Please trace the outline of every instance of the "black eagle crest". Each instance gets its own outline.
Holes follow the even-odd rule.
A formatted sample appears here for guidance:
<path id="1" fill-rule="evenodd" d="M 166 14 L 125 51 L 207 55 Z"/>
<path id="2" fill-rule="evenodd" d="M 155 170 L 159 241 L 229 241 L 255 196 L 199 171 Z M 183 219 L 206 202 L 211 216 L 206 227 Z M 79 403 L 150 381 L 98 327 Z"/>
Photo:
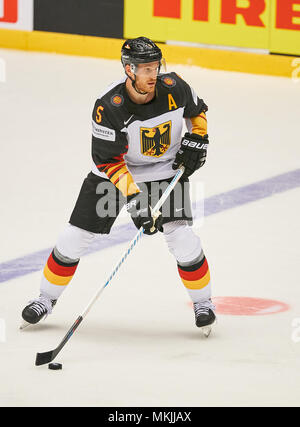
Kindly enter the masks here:
<path id="1" fill-rule="evenodd" d="M 154 153 L 148 154 L 153 156 L 158 157 L 164 154 L 170 144 L 170 130 L 171 128 L 170 123 L 166 123 L 158 127 L 152 129 L 142 129 L 141 135 L 142 141 L 142 149 L 143 155 L 150 151 L 154 150 Z M 153 136 L 149 136 L 151 130 L 155 132 Z"/>

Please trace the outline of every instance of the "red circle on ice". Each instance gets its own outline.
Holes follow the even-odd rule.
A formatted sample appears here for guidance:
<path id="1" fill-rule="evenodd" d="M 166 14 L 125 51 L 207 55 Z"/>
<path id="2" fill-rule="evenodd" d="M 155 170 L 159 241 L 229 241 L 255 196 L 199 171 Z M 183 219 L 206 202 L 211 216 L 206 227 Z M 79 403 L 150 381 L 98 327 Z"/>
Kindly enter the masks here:
<path id="1" fill-rule="evenodd" d="M 280 301 L 265 299 L 249 297 L 232 297 L 216 297 L 212 298 L 212 301 L 216 307 L 216 314 L 235 315 L 266 315 L 273 314 L 285 311 L 289 309 L 289 305 Z"/>

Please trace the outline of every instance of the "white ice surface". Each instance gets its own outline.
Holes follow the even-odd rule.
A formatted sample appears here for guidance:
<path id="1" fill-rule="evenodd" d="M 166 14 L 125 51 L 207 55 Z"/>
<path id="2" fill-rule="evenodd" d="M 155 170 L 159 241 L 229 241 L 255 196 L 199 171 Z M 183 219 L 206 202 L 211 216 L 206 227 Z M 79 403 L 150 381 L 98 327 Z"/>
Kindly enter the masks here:
<path id="1" fill-rule="evenodd" d="M 0 318 L 4 320 L 6 328 L 0 347 L 0 406 L 300 406 L 300 344 L 292 340 L 292 321 L 300 316 L 299 226 L 300 187 L 271 197 L 207 217 L 201 227 L 196 224 L 212 272 L 214 296 L 245 296 L 278 300 L 290 304 L 290 310 L 282 313 L 262 316 L 239 316 L 219 315 L 217 325 L 209 339 L 202 338 L 195 326 L 188 296 L 177 275 L 176 266 L 161 236 L 145 237 L 56 359 L 63 364 L 63 371 L 49 371 L 46 366 L 34 367 L 35 353 L 55 348 L 71 325 L 109 274 L 127 244 L 123 244 L 82 258 L 76 275 L 49 318 L 34 328 L 18 331 L 23 305 L 38 293 L 41 271 L 0 284 Z M 0 263 L 55 245 L 57 234 L 68 220 L 83 179 L 90 169 L 90 118 L 94 100 L 111 81 L 119 78 L 122 72 L 120 62 L 67 56 L 0 50 L 0 58 L 6 62 L 6 83 L 0 83 L 0 148 L 1 242 Z M 300 84 L 289 79 L 207 70 L 195 67 L 169 66 L 189 82 L 209 106 L 208 116 L 210 143 L 207 165 L 193 176 L 193 182 L 204 181 L 206 197 L 300 168 Z M 117 223 L 127 222 L 129 218 L 123 216 Z"/>

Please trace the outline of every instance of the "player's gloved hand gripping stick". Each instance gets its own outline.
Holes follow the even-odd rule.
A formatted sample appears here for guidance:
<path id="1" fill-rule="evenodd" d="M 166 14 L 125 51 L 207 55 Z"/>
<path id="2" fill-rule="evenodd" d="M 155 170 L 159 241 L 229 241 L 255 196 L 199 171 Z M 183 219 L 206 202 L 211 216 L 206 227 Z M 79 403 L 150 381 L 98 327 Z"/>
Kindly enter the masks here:
<path id="1" fill-rule="evenodd" d="M 128 202 L 126 206 L 127 211 L 131 216 L 134 223 L 137 229 L 144 228 L 144 234 L 151 235 L 155 234 L 158 230 L 155 225 L 156 220 L 160 213 L 154 214 L 149 202 L 149 197 L 150 199 L 148 192 L 144 197 L 142 192 L 134 195 L 127 197 Z"/>
<path id="2" fill-rule="evenodd" d="M 53 350 L 41 353 L 37 353 L 35 365 L 40 365 L 47 364 L 54 360 L 54 359 L 71 337 L 80 324 L 88 313 L 95 302 L 101 294 L 105 288 L 112 280 L 135 246 L 142 236 L 144 232 L 143 226 L 141 227 L 134 238 L 130 243 L 127 249 L 114 269 L 102 288 L 99 289 L 80 316 L 76 320 L 62 340 L 58 346 Z M 166 200 L 174 188 L 177 183 L 184 172 L 184 167 L 180 167 L 172 180 L 160 199 L 152 210 L 152 215 L 154 218 L 157 217 L 160 208 Z"/>
<path id="3" fill-rule="evenodd" d="M 193 133 L 186 133 L 182 139 L 180 148 L 176 155 L 175 160 L 172 166 L 175 171 L 180 165 L 184 165 L 184 176 L 188 177 L 205 164 L 207 154 L 207 150 L 209 142 L 207 134 L 203 136 Z"/>

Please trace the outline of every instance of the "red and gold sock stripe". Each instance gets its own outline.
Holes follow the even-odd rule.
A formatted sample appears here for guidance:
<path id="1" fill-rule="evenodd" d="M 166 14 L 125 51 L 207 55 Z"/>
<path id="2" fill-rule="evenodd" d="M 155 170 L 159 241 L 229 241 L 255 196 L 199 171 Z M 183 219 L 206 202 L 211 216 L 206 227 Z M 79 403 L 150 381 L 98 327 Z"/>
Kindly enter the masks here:
<path id="1" fill-rule="evenodd" d="M 51 283 L 55 285 L 64 286 L 68 284 L 71 280 L 74 275 L 79 262 L 78 261 L 71 263 L 66 263 L 60 260 L 55 256 L 54 252 L 53 250 L 47 261 L 46 265 L 44 269 L 44 275 L 47 280 Z"/>
<path id="2" fill-rule="evenodd" d="M 208 264 L 206 259 L 203 254 L 203 258 L 198 262 L 192 265 L 188 266 L 182 266 L 178 263 L 178 271 L 182 281 L 185 287 L 189 289 L 201 289 L 208 285 L 210 281 L 210 274 Z"/>

